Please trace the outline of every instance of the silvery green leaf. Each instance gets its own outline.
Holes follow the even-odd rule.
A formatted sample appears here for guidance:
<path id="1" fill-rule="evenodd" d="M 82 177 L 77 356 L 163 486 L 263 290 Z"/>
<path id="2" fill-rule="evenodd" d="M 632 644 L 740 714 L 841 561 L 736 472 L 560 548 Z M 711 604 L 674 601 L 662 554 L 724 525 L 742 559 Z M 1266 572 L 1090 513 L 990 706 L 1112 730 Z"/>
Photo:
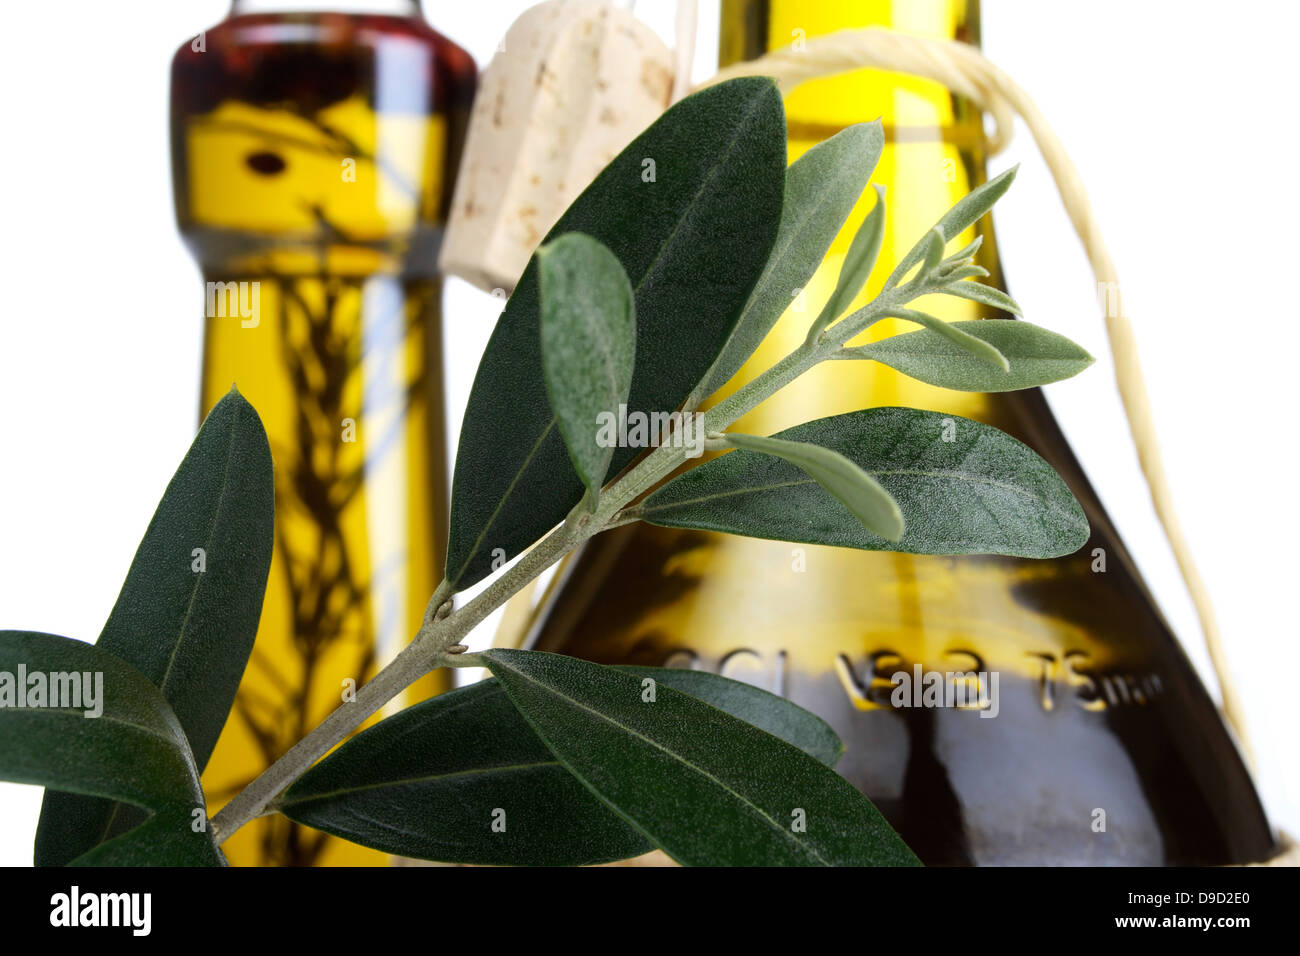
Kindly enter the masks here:
<path id="1" fill-rule="evenodd" d="M 890 309 L 889 315 L 919 324 L 933 333 L 946 339 L 960 349 L 1005 372 L 1009 370 L 1009 363 L 1005 356 L 993 345 L 957 326 L 922 311 L 909 309 Z"/>
<path id="2" fill-rule="evenodd" d="M 994 307 L 1018 316 L 1023 315 L 1022 309 L 1014 299 L 1000 290 L 982 283 L 966 281 L 957 281 L 939 290 L 940 292 Z"/>
<path id="3" fill-rule="evenodd" d="M 884 186 L 874 186 L 877 196 L 877 202 L 856 233 L 842 264 L 835 289 L 812 325 L 808 334 L 809 341 L 813 341 L 844 312 L 865 285 L 875 264 L 882 244 L 886 209 Z"/>
<path id="4" fill-rule="evenodd" d="M 971 278 L 987 278 L 990 274 L 987 270 L 980 266 L 972 264 L 958 267 L 943 277 L 946 280 L 954 282 Z"/>
<path id="5" fill-rule="evenodd" d="M 956 203 L 939 221 L 936 226 L 946 241 L 953 239 L 969 226 L 980 219 L 1008 189 L 1018 170 L 1018 166 L 1010 169 L 972 191 Z M 929 235 L 921 239 L 898 264 L 884 285 L 885 290 L 893 288 L 924 255 Z"/>
<path id="6" fill-rule="evenodd" d="M 917 276 L 925 276 L 934 271 L 943 259 L 945 240 L 941 230 L 936 227 L 928 234 L 923 261 Z"/>
<path id="7" fill-rule="evenodd" d="M 974 240 L 957 252 L 947 258 L 946 262 L 955 265 L 961 264 L 962 265 L 968 264 L 982 246 L 983 239 L 983 235 L 977 235 Z"/>
<path id="8" fill-rule="evenodd" d="M 1085 350 L 1063 336 L 1020 320 L 998 320 L 988 319 L 958 322 L 945 325 L 993 345 L 1010 363 L 1010 371 L 993 368 L 987 360 L 975 356 L 961 344 L 931 328 L 900 334 L 868 345 L 846 350 L 838 357 L 879 361 L 915 379 L 940 387 L 969 392 L 999 392 L 1034 387 L 1069 378 L 1091 365 L 1094 360 Z"/>
<path id="9" fill-rule="evenodd" d="M 583 233 L 567 233 L 541 247 L 537 252 L 542 363 L 548 398 L 575 469 L 589 491 L 588 500 L 594 508 L 614 451 L 614 442 L 600 442 L 602 415 L 617 421 L 620 404 L 626 403 L 635 364 L 636 332 L 634 293 L 621 263 L 605 245 Z"/>
<path id="10" fill-rule="evenodd" d="M 661 486 L 638 509 L 638 517 L 651 524 L 735 534 L 774 540 L 914 554 L 998 554 L 1043 558 L 1072 554 L 1089 538 L 1088 520 L 1067 486 L 1050 465 L 1024 444 L 993 427 L 954 415 L 908 408 L 881 407 L 820 419 L 779 433 L 775 438 L 812 443 L 840 453 L 874 477 L 898 503 L 906 522 L 904 536 L 896 543 L 870 532 L 848 509 L 793 463 L 747 450 L 731 452 L 689 470 Z"/>
<path id="11" fill-rule="evenodd" d="M 884 139 L 880 122 L 852 125 L 813 147 L 787 168 L 779 231 L 770 256 L 729 339 L 713 365 L 694 392 L 692 402 L 697 403 L 724 385 L 744 364 L 817 269 L 830 246 L 862 194 L 878 160 Z"/>
<path id="12" fill-rule="evenodd" d="M 880 484 L 860 467 L 840 453 L 815 444 L 777 438 L 728 433 L 725 440 L 734 447 L 777 457 L 797 466 L 846 507 L 870 531 L 890 541 L 898 541 L 905 529 L 904 519 L 896 501 Z"/>

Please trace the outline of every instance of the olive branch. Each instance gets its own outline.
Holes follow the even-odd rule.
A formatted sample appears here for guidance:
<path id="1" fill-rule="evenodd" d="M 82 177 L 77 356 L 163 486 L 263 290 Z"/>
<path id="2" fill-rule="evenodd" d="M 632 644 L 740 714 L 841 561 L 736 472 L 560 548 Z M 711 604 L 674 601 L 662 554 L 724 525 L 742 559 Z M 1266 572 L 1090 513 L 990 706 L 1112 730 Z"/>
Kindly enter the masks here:
<path id="1" fill-rule="evenodd" d="M 934 386 L 981 393 L 1035 387 L 1075 375 L 1093 360 L 1070 340 L 1017 318 L 946 323 L 920 307 L 927 296 L 956 296 L 1017 317 L 1021 309 L 1003 292 L 981 283 L 980 240 L 947 251 L 1011 186 L 1013 169 L 964 196 L 896 265 L 872 300 L 854 309 L 880 257 L 887 199 L 882 190 L 850 241 L 836 284 L 794 351 L 709 408 L 704 405 L 747 361 L 816 270 L 864 192 L 884 142 L 879 123 L 851 126 L 786 166 L 784 109 L 772 82 L 747 77 L 707 88 L 672 107 L 596 177 L 539 248 L 504 310 L 482 359 L 467 408 L 456 465 L 446 573 L 413 640 L 370 681 L 209 819 L 197 778 L 228 711 L 249 647 L 212 641 L 231 605 L 256 618 L 271 541 L 270 455 L 255 411 L 234 391 L 214 408 L 162 502 L 125 587 L 144 626 L 138 643 L 103 647 L 22 632 L 0 632 L 0 665 L 19 658 L 31 669 L 60 662 L 111 671 L 105 723 L 70 731 L 66 717 L 0 708 L 3 728 L 0 775 L 51 787 L 38 842 L 38 861 L 220 863 L 219 844 L 255 817 L 269 813 L 388 852 L 455 863 L 580 864 L 622 859 L 658 847 L 683 864 L 916 864 L 916 858 L 866 798 L 832 770 L 844 746 L 823 721 L 774 695 L 706 672 L 602 666 L 559 655 L 503 648 L 469 654 L 464 640 L 478 624 L 547 568 L 597 533 L 635 521 L 824 545 L 925 554 L 989 553 L 1050 558 L 1075 551 L 1088 537 L 1087 521 L 1063 480 L 1028 447 L 988 425 L 914 408 L 873 408 L 808 422 L 767 437 L 732 431 L 735 421 L 823 361 L 879 362 Z M 651 448 L 619 447 L 597 424 L 627 410 L 659 415 L 678 431 L 692 427 L 715 457 L 682 472 L 694 449 L 665 430 Z M 485 666 L 494 676 L 408 708 L 354 736 L 364 721 L 431 669 Z M 178 594 L 198 597 L 206 631 L 197 636 L 150 625 L 148 608 Z M 189 533 L 219 535 L 202 588 L 176 569 L 176 542 Z M 111 840 L 94 822 L 120 802 L 144 808 L 147 822 Z M 51 742 L 118 756 L 118 773 L 103 772 L 103 760 L 41 761 Z M 882 319 L 904 320 L 918 328 L 871 342 L 869 332 Z M 643 157 L 656 157 L 658 182 L 639 177 Z M 482 581 L 483 589 L 458 607 L 455 596 Z M 497 571 L 499 554 L 517 561 Z"/>

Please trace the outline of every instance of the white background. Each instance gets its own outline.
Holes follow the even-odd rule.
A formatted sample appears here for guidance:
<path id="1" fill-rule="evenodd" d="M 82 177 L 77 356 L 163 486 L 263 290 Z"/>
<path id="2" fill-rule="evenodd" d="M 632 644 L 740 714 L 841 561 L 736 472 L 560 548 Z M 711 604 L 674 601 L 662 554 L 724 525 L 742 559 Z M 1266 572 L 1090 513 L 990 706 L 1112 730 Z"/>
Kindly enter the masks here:
<path id="1" fill-rule="evenodd" d="M 984 51 L 1033 94 L 1077 160 L 1125 282 L 1125 303 L 1137 327 L 1162 445 L 1185 528 L 1217 603 L 1258 758 L 1260 786 L 1275 824 L 1300 833 L 1300 766 L 1295 759 L 1296 710 L 1290 679 L 1299 673 L 1295 504 L 1297 329 L 1294 62 L 1300 6 L 1262 0 L 1223 4 L 1093 0 L 1087 4 L 984 0 Z M 0 627 L 41 630 L 93 640 L 109 611 L 143 530 L 196 428 L 201 302 L 200 276 L 174 233 L 166 140 L 168 63 L 174 48 L 225 16 L 224 0 L 136 0 L 128 5 L 82 0 L 70 3 L 7 3 L 0 38 L 0 102 L 3 106 L 0 259 Z M 1076 339 L 1100 359 L 1088 374 L 1048 389 L 1055 410 L 1203 677 L 1214 687 L 1192 611 L 1150 507 L 1112 385 L 1092 279 L 1039 157 L 1024 129 L 991 171 L 1022 161 L 1021 177 L 996 212 L 1000 249 L 1011 286 L 1030 319 Z M 453 426 L 497 310 L 492 300 L 462 285 L 450 291 L 447 340 Z M 505 27 L 525 2 L 425 2 L 430 20 L 485 63 Z M 29 865 L 40 789 L 0 783 L 0 864 Z M 697 75 L 710 73 L 716 46 L 716 1 L 704 0 Z M 636 10 L 671 37 L 670 0 L 641 0 Z"/>

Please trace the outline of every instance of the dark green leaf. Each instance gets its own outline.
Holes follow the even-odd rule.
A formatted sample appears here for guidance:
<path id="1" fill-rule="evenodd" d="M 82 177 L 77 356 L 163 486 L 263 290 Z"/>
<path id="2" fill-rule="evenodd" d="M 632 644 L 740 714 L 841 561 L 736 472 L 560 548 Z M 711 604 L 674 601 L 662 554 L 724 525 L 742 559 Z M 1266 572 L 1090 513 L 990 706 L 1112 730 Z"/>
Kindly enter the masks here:
<path id="1" fill-rule="evenodd" d="M 96 645 L 139 669 L 161 691 L 182 724 L 200 770 L 206 765 L 228 715 L 256 636 L 273 549 L 274 521 L 273 465 L 266 434 L 256 411 L 234 388 L 212 408 L 163 496 L 138 549 L 121 592 Z M 196 573 L 194 548 L 203 548 L 205 570 Z"/>
<path id="2" fill-rule="evenodd" d="M 624 670 L 643 678 L 648 677 L 726 712 L 797 747 L 828 766 L 834 767 L 844 752 L 844 745 L 833 729 L 819 717 L 781 697 L 747 683 L 726 678 L 708 671 L 640 666 L 619 666 L 618 670 Z"/>
<path id="3" fill-rule="evenodd" d="M 957 202 L 936 224 L 945 242 L 953 239 L 988 212 L 1010 186 L 1018 170 L 1017 165 L 972 191 Z M 930 237 L 928 232 L 898 264 L 884 285 L 885 291 L 896 286 L 914 265 L 921 261 L 929 247 Z"/>
<path id="4" fill-rule="evenodd" d="M 31 632 L 0 631 L 0 778 L 98 797 L 142 808 L 164 821 L 150 831 L 160 837 L 158 859 L 182 851 L 188 859 L 216 858 L 209 836 L 190 827 L 194 811 L 205 807 L 196 767 L 180 723 L 158 690 L 138 671 L 98 647 L 62 637 Z M 42 706 L 36 706 L 35 689 L 43 681 L 45 688 Z M 149 856 L 147 846 L 136 855 Z"/>
<path id="5" fill-rule="evenodd" d="M 357 735 L 307 773 L 282 798 L 277 808 L 295 821 L 386 852 L 445 862 L 511 865 L 584 865 L 636 856 L 652 848 L 645 838 L 596 800 L 557 760 L 509 701 L 496 680 L 488 680 L 429 699 Z M 838 736 L 818 717 L 768 692 L 711 673 L 662 668 L 630 667 L 629 672 L 686 692 L 801 747 L 831 766 L 844 750 Z M 506 810 L 506 831 L 494 832 L 490 826 L 494 808 Z"/>
<path id="6" fill-rule="evenodd" d="M 486 681 L 439 695 L 401 712 L 354 737 L 300 778 L 279 802 L 278 809 L 297 822 L 387 852 L 428 860 L 493 865 L 581 865 L 627 858 L 652 849 L 645 839 L 608 811 L 558 761 L 521 718 L 496 681 Z M 504 809 L 506 832 L 493 832 L 493 812 Z"/>
<path id="7" fill-rule="evenodd" d="M 905 522 L 897 504 L 880 484 L 853 462 L 836 452 L 818 445 L 775 438 L 728 433 L 727 442 L 734 447 L 774 456 L 795 465 L 849 510 L 869 531 L 896 542 L 903 535 Z"/>
<path id="8" fill-rule="evenodd" d="M 845 358 L 872 359 L 883 363 L 911 377 L 935 386 L 963 391 L 984 392 L 1008 391 L 1039 386 L 1069 378 L 1091 365 L 1094 360 L 1086 351 L 1065 337 L 1021 320 L 999 320 L 988 319 L 949 323 L 954 327 L 997 348 L 1009 363 L 1009 371 L 1004 372 L 970 353 L 960 345 L 930 329 L 901 334 L 868 345 L 846 350 Z"/>
<path id="9" fill-rule="evenodd" d="M 43 800 L 34 847 L 34 864 L 38 866 L 67 866 L 106 841 L 136 830 L 149 819 L 148 811 L 128 803 L 47 788 Z"/>
<path id="10" fill-rule="evenodd" d="M 734 451 L 684 473 L 652 494 L 640 509 L 643 520 L 665 526 L 702 529 L 780 540 L 920 554 L 1002 554 L 1043 558 L 1073 553 L 1087 540 L 1089 524 L 1063 480 L 1029 447 L 992 427 L 954 415 L 888 406 L 825 418 L 781 432 L 774 437 L 817 444 L 839 452 L 878 480 L 900 506 L 907 530 L 897 543 L 872 534 L 840 503 L 794 465 L 756 452 Z"/>
<path id="11" fill-rule="evenodd" d="M 200 770 L 205 766 L 228 715 L 256 634 L 273 547 L 273 466 L 266 436 L 256 411 L 234 388 L 213 407 L 167 488 L 138 549 L 121 592 L 96 646 L 131 664 L 159 688 L 180 721 Z M 139 814 L 111 802 L 49 790 L 45 797 L 36 846 L 37 865 L 62 865 L 90 849 L 105 834 L 109 819 L 114 821 L 113 833 L 140 821 Z M 195 548 L 202 548 L 205 570 L 195 571 Z"/>
<path id="12" fill-rule="evenodd" d="M 867 799 L 836 773 L 798 748 L 670 687 L 657 687 L 650 702 L 637 675 L 560 655 L 494 648 L 482 654 L 515 705 L 563 764 L 606 804 L 676 860 L 689 865 L 908 865 L 917 861 Z M 807 830 L 796 829 L 802 815 Z"/>
<path id="13" fill-rule="evenodd" d="M 879 159 L 884 139 L 880 122 L 854 124 L 812 147 L 789 167 L 785 175 L 784 197 L 778 234 L 765 267 L 728 342 L 694 394 L 701 400 L 723 386 L 745 363 L 817 269 L 838 232 L 857 203 Z"/>
<path id="14" fill-rule="evenodd" d="M 614 443 L 600 440 L 602 416 L 609 416 L 616 436 L 619 405 L 626 401 L 635 363 L 636 328 L 633 292 L 620 262 L 607 247 L 582 233 L 568 233 L 541 247 L 537 252 L 541 310 L 541 347 L 547 394 L 575 469 L 589 492 L 593 511 L 614 449 Z"/>
<path id="15" fill-rule="evenodd" d="M 629 414 L 675 410 L 716 359 L 767 260 L 779 222 L 785 163 L 785 126 L 780 96 L 770 80 L 752 77 L 712 86 L 677 103 L 612 161 L 561 218 L 550 235 L 581 231 L 605 243 L 620 260 L 636 292 L 637 360 L 628 402 Z M 546 395 L 540 355 L 537 267 L 532 261 L 499 319 L 482 360 L 467 405 L 455 470 L 446 580 L 458 590 L 490 574 L 494 555 L 515 556 L 560 522 L 580 499 L 584 488 L 573 470 Z M 642 448 L 618 448 L 609 472 L 621 470 Z M 642 161 L 653 161 L 654 181 L 644 181 L 651 167 Z"/>
<path id="16" fill-rule="evenodd" d="M 183 808 L 170 808 L 155 815 L 134 829 L 99 844 L 70 862 L 67 866 L 109 867 L 176 866 L 195 867 L 226 866 L 225 858 L 209 839 L 193 832 L 195 821 L 192 810 L 188 811 Z"/>

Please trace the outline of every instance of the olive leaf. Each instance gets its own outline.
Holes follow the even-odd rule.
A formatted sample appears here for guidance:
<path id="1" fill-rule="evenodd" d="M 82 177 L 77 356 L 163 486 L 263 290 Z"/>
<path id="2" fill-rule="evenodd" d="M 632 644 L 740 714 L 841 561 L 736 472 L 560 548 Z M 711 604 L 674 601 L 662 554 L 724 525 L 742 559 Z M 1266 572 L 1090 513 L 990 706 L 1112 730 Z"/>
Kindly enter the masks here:
<path id="1" fill-rule="evenodd" d="M 516 707 L 559 760 L 606 805 L 678 862 L 690 865 L 916 865 L 917 860 L 868 800 L 834 771 L 796 747 L 671 687 L 659 687 L 651 694 L 637 675 L 558 654 L 493 648 L 482 655 Z"/>
<path id="2" fill-rule="evenodd" d="M 930 231 L 924 242 L 924 251 L 920 274 L 925 275 L 932 273 L 942 260 L 946 239 L 941 229 L 937 226 Z"/>
<path id="3" fill-rule="evenodd" d="M 581 233 L 568 233 L 541 247 L 537 253 L 541 316 L 540 334 L 544 376 L 548 397 L 574 467 L 587 489 L 593 510 L 614 450 L 614 442 L 601 442 L 599 423 L 603 414 L 617 419 L 620 404 L 626 401 L 633 374 L 636 340 L 635 304 L 632 288 L 618 259 L 603 244 Z"/>
<path id="4" fill-rule="evenodd" d="M 676 410 L 718 356 L 767 260 L 779 223 L 785 168 L 785 124 L 780 94 L 768 78 L 744 78 L 709 87 L 676 103 L 610 163 L 562 216 L 549 236 L 580 231 L 607 245 L 623 265 L 634 290 L 637 322 L 636 363 L 628 399 L 629 415 Z M 515 556 L 560 522 L 581 498 L 584 485 L 574 471 L 547 394 L 541 361 L 537 263 L 533 258 L 504 309 L 483 356 L 468 400 L 455 467 L 446 581 L 455 591 L 471 585 L 492 572 L 494 558 Z M 643 449 L 618 448 L 610 464 L 610 473 L 619 470 Z"/>
<path id="5" fill-rule="evenodd" d="M 275 808 L 297 822 L 389 853 L 444 862 L 505 865 L 583 865 L 627 858 L 653 849 L 648 841 L 587 791 L 536 735 L 493 678 L 426 700 L 358 734 L 300 778 L 277 803 Z M 837 735 L 820 718 L 766 691 L 707 672 L 647 667 L 621 667 L 644 684 L 647 679 L 690 695 L 793 744 L 831 767 L 844 749 Z"/>
<path id="6" fill-rule="evenodd" d="M 726 678 L 708 671 L 633 665 L 618 665 L 615 669 L 628 671 L 643 680 L 649 678 L 718 708 L 739 719 L 792 744 L 828 766 L 834 767 L 844 752 L 844 745 L 833 729 L 821 718 L 784 698 L 744 682 Z"/>
<path id="7" fill-rule="evenodd" d="M 972 334 L 956 323 L 950 323 L 922 311 L 911 309 L 894 308 L 889 310 L 884 314 L 920 324 L 934 335 L 946 340 L 958 349 L 1003 372 L 1009 371 L 1010 367 L 1009 361 L 1001 351 L 983 338 Z"/>
<path id="8" fill-rule="evenodd" d="M 842 314 L 865 285 L 875 265 L 883 240 L 886 204 L 884 187 L 876 186 L 877 202 L 855 235 L 841 267 L 836 286 L 808 333 L 809 341 L 815 340 L 827 326 Z"/>
<path id="9" fill-rule="evenodd" d="M 133 666 L 161 691 L 182 725 L 199 771 L 205 766 L 228 715 L 255 638 L 273 549 L 273 465 L 266 435 L 256 411 L 234 388 L 211 409 L 165 492 L 139 546 L 119 596 L 96 646 Z M 51 788 L 45 795 L 36 841 L 37 865 L 63 865 L 107 837 L 141 822 L 142 816 L 131 807 Z"/>
<path id="10" fill-rule="evenodd" d="M 959 416 L 908 408 L 881 407 L 821 419 L 777 433 L 776 438 L 819 445 L 841 454 L 874 478 L 897 501 L 907 528 L 896 543 L 867 530 L 854 514 L 797 466 L 756 451 L 734 451 L 683 473 L 654 492 L 635 512 L 641 519 L 656 525 L 717 531 L 778 540 L 918 554 L 1000 554 L 1044 558 L 1072 553 L 1086 541 L 1090 529 L 1082 510 L 1062 479 L 1032 449 L 995 428 Z"/>
<path id="11" fill-rule="evenodd" d="M 172 807 L 158 812 L 133 829 L 100 843 L 67 864 L 72 867 L 139 867 L 143 866 L 192 867 L 226 866 L 225 857 L 203 833 L 195 834 L 196 819 L 193 811 L 182 807 Z M 207 821 L 198 821 L 205 826 Z"/>
<path id="12" fill-rule="evenodd" d="M 962 284 L 958 280 L 970 278 L 987 278 L 990 274 L 986 269 L 977 265 L 969 264 L 967 265 L 958 267 L 945 274 L 942 278 L 951 281 L 958 286 Z"/>
<path id="13" fill-rule="evenodd" d="M 944 242 L 951 240 L 987 213 L 1013 182 L 1018 170 L 1018 165 L 1006 171 L 970 192 L 951 207 L 940 219 L 935 226 Z M 914 265 L 922 260 L 931 246 L 931 233 L 927 233 L 898 264 L 885 282 L 884 289 L 888 290 L 896 286 Z"/>
<path id="14" fill-rule="evenodd" d="M 984 237 L 978 234 L 973 240 L 960 250 L 947 258 L 942 264 L 939 273 L 950 271 L 960 266 L 971 264 L 975 255 L 982 246 Z"/>
<path id="15" fill-rule="evenodd" d="M 846 349 L 835 358 L 876 360 L 911 377 L 935 386 L 969 392 L 1008 391 L 1040 386 L 1072 377 L 1092 364 L 1094 357 L 1066 337 L 1021 320 L 983 319 L 943 324 L 995 347 L 1009 361 L 1009 371 L 1003 372 L 936 329 L 929 328 L 897 335 L 863 346 Z"/>
<path id="16" fill-rule="evenodd" d="M 859 200 L 878 161 L 883 145 L 883 130 L 879 121 L 852 125 L 812 147 L 787 168 L 779 230 L 769 258 L 724 349 L 692 395 L 693 405 L 722 387 L 745 363 L 815 272 L 837 234 Z M 879 202 L 867 219 L 883 226 L 883 208 Z"/>
<path id="17" fill-rule="evenodd" d="M 796 466 L 842 504 L 870 531 L 891 541 L 896 541 L 903 535 L 905 523 L 898 504 L 880 484 L 857 465 L 837 452 L 819 445 L 777 438 L 728 433 L 725 441 L 734 447 L 777 457 Z"/>
<path id="18" fill-rule="evenodd" d="M 417 859 L 487 865 L 586 865 L 628 858 L 651 850 L 650 844 L 598 801 L 566 770 L 526 724 L 495 681 L 485 681 L 441 694 L 407 709 L 358 734 L 302 776 L 275 805 L 292 820 L 372 848 Z"/>
<path id="19" fill-rule="evenodd" d="M 0 630 L 0 779 L 102 798 L 107 802 L 134 806 L 149 814 L 152 825 L 147 835 L 132 838 L 134 861 L 167 865 L 218 865 L 221 860 L 206 830 L 205 805 L 197 767 L 180 723 L 159 691 L 137 670 L 100 648 L 67 638 L 34 632 Z M 109 866 L 115 859 L 107 849 L 98 861 Z M 196 810 L 205 825 L 197 830 L 193 826 Z"/>
<path id="20" fill-rule="evenodd" d="M 1021 308 L 1014 299 L 1002 291 L 991 286 L 976 282 L 959 281 L 951 283 L 938 291 L 942 293 L 970 300 L 997 308 L 1017 316 L 1023 315 Z"/>

